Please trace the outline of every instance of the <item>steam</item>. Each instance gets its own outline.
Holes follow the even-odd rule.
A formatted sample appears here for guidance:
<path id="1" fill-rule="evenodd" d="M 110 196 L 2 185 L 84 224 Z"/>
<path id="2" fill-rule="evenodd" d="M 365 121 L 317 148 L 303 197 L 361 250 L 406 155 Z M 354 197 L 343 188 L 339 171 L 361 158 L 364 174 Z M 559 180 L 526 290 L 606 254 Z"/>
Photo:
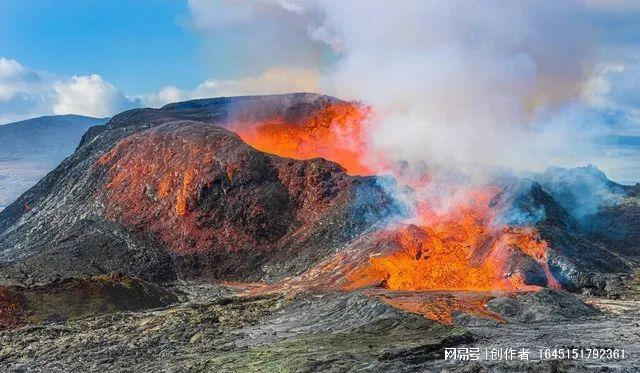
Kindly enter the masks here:
<path id="1" fill-rule="evenodd" d="M 373 148 L 413 167 L 428 162 L 432 169 L 444 165 L 469 170 L 482 166 L 500 166 L 521 170 L 542 170 L 551 165 L 577 166 L 589 163 L 603 151 L 595 145 L 595 138 L 608 131 L 586 114 L 593 105 L 594 76 L 601 61 L 597 57 L 605 46 L 600 38 L 602 29 L 593 21 L 597 12 L 615 15 L 630 9 L 623 0 L 612 4 L 594 0 L 554 1 L 490 1 L 478 2 L 463 0 L 438 1 L 328 0 L 260 0 L 255 2 L 192 0 L 193 26 L 203 32 L 230 30 L 240 35 L 247 26 L 246 40 L 235 36 L 239 48 L 253 57 L 243 60 L 263 69 L 275 67 L 317 69 L 319 90 L 341 98 L 359 100 L 373 107 L 377 115 L 375 128 L 369 139 Z"/>
<path id="2" fill-rule="evenodd" d="M 557 106 L 565 105 L 578 93 L 588 68 L 587 57 L 590 52 L 587 27 L 575 20 L 576 6 L 570 3 L 489 1 L 481 3 L 455 0 L 446 2 L 434 1 L 404 3 L 391 6 L 388 1 L 344 2 L 327 1 L 322 3 L 324 19 L 314 30 L 330 30 L 334 38 L 330 43 L 339 50 L 339 59 L 327 75 L 325 85 L 328 91 L 340 97 L 362 100 L 375 108 L 381 124 L 372 135 L 372 142 L 380 151 L 412 164 L 426 160 L 433 164 L 459 165 L 500 165 L 520 169 L 547 166 L 564 130 L 558 128 L 548 129 L 536 123 Z"/>

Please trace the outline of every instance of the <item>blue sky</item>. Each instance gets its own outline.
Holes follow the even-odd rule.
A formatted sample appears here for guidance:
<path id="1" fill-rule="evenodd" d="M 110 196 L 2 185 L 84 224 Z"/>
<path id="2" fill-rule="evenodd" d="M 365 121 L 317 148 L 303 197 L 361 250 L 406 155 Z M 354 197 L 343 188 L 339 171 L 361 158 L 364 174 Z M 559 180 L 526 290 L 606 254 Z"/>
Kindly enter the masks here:
<path id="1" fill-rule="evenodd" d="M 43 115 L 70 113 L 104 117 L 132 107 L 149 106 L 158 107 L 167 103 L 191 98 L 227 95 L 281 93 L 292 91 L 315 90 L 316 71 L 309 70 L 310 66 L 316 67 L 331 54 L 331 48 L 311 42 L 302 26 L 292 33 L 286 20 L 292 16 L 270 1 L 243 2 L 231 0 L 148 0 L 107 1 L 102 0 L 0 0 L 0 124 Z M 269 9 L 268 14 L 260 14 L 265 9 Z"/>
<path id="2" fill-rule="evenodd" d="M 2 0 L 0 4 L 0 55 L 14 59 L 31 68 L 66 75 L 86 75 L 96 73 L 123 90 L 135 94 L 157 90 L 168 84 L 193 86 L 210 77 L 211 73 L 202 62 L 199 36 L 180 24 L 187 16 L 187 3 L 181 0 L 129 0 L 125 1 L 85 0 Z"/>

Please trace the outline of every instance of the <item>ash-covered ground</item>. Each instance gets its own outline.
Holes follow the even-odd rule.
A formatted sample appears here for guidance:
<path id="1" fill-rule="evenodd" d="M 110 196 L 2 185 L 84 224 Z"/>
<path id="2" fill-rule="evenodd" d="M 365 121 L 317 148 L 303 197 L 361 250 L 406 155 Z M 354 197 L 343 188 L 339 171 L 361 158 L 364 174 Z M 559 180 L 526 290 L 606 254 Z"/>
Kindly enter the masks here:
<path id="1" fill-rule="evenodd" d="M 296 372 L 331 371 L 452 371 L 471 372 L 494 371 L 634 371 L 640 362 L 640 301 L 596 298 L 575 296 L 564 292 L 547 291 L 514 295 L 503 295 L 488 302 L 487 308 L 507 319 L 508 323 L 456 313 L 453 326 L 444 325 L 390 306 L 375 297 L 357 292 L 308 293 L 290 297 L 284 294 L 240 295 L 237 287 L 197 283 L 183 283 L 170 289 L 178 298 L 172 305 L 142 310 L 113 310 L 98 316 L 76 315 L 65 306 L 49 305 L 48 310 L 59 310 L 58 318 L 0 332 L 0 365 L 4 371 L 142 371 Z M 531 349 L 530 361 L 462 361 L 444 360 L 445 349 L 462 347 L 486 349 L 498 348 Z M 625 359 L 538 359 L 538 348 L 573 348 L 616 348 L 625 350 Z M 63 298 L 70 296 L 60 285 L 54 293 Z M 112 275 L 107 281 L 124 282 L 133 280 Z M 126 293 L 132 300 L 141 299 L 139 294 Z"/>

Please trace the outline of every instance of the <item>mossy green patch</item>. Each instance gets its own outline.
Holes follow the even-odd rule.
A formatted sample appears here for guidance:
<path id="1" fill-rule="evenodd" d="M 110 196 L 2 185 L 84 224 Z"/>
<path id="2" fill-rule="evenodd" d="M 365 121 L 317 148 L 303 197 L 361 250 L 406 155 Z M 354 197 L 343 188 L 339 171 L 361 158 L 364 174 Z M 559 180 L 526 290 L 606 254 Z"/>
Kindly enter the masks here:
<path id="1" fill-rule="evenodd" d="M 194 367 L 197 370 L 206 370 L 242 372 L 293 372 L 366 370 L 383 366 L 392 360 L 396 365 L 400 362 L 408 367 L 420 364 L 438 357 L 444 347 L 471 341 L 472 337 L 465 329 L 447 326 L 416 316 L 409 317 L 378 320 L 364 326 L 335 333 L 322 332 L 305 334 L 282 341 L 244 350 L 236 350 Z"/>

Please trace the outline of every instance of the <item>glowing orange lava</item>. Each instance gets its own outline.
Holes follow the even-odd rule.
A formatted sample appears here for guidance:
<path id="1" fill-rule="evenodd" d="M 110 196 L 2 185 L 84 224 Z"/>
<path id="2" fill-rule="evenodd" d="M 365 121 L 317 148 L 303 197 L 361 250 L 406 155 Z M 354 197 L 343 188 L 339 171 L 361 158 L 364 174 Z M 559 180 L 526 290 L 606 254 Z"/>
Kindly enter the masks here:
<path id="1" fill-rule="evenodd" d="M 381 287 L 394 291 L 470 290 L 475 291 L 529 291 L 539 288 L 525 283 L 525 272 L 513 262 L 523 257 L 545 274 L 547 287 L 558 288 L 559 284 L 552 275 L 547 262 L 548 245 L 533 227 L 517 227 L 498 224 L 492 202 L 501 191 L 499 187 L 485 186 L 476 187 L 449 185 L 453 193 L 441 195 L 431 192 L 432 181 L 429 173 L 388 165 L 383 154 L 377 154 L 369 142 L 371 111 L 354 103 L 329 103 L 293 123 L 277 116 L 255 123 L 241 121 L 228 125 L 244 141 L 257 149 L 284 157 L 303 159 L 320 157 L 339 163 L 350 174 L 367 175 L 390 171 L 401 184 L 415 191 L 415 204 L 411 218 L 381 229 L 378 236 L 372 237 L 353 252 L 345 250 L 324 261 L 304 274 L 280 284 L 292 288 L 325 288 L 348 290 L 370 287 Z M 177 251 L 200 251 L 227 241 L 239 241 L 238 247 L 258 245 L 253 236 L 240 232 L 232 226 L 210 227 L 201 223 L 195 215 L 189 213 L 189 202 L 197 199 L 197 195 L 215 182 L 225 185 L 238 176 L 243 166 L 233 163 L 221 164 L 216 156 L 220 144 L 212 144 L 205 139 L 211 127 L 203 124 L 179 137 L 157 130 L 126 139 L 100 159 L 99 164 L 107 166 L 111 177 L 107 189 L 111 200 L 121 202 L 108 207 L 108 214 L 132 226 L 142 226 L 158 235 L 163 241 L 172 243 Z M 166 216 L 177 229 L 167 230 L 165 225 L 156 222 L 155 216 Z M 129 200 L 130 190 L 141 191 L 134 202 Z M 164 146 L 172 141 L 179 141 L 180 152 L 175 152 L 175 146 Z"/>
<path id="2" fill-rule="evenodd" d="M 427 318 L 449 325 L 453 324 L 454 313 L 458 312 L 477 317 L 491 319 L 504 324 L 506 320 L 498 314 L 489 310 L 484 306 L 487 302 L 495 297 L 495 293 L 490 294 L 479 292 L 469 293 L 471 292 L 408 292 L 402 293 L 377 291 L 379 292 L 369 292 L 368 295 L 374 296 L 382 301 L 395 307 L 403 309 L 407 311 L 425 316 Z M 502 294 L 508 296 L 511 294 Z"/>
<path id="3" fill-rule="evenodd" d="M 236 123 L 229 128 L 235 132 L 248 144 L 259 150 L 285 157 L 297 159 L 307 159 L 319 157 L 338 163 L 351 175 L 367 175 L 372 173 L 372 169 L 367 166 L 363 157 L 368 154 L 366 140 L 367 129 L 365 123 L 370 110 L 348 103 L 334 103 L 326 106 L 307 118 L 301 123 L 294 123 L 288 122 L 281 118 L 275 118 L 259 123 Z"/>
<path id="4" fill-rule="evenodd" d="M 488 204 L 497 191 L 488 188 L 483 190 L 471 190 L 468 194 L 468 200 L 458 201 L 454 207 L 441 214 L 432 210 L 422 202 L 419 207 L 414 218 L 416 225 L 403 226 L 394 232 L 396 241 L 400 244 L 401 249 L 385 255 L 370 258 L 368 265 L 349 275 L 350 288 L 366 287 L 383 282 L 385 288 L 393 290 L 472 290 L 477 291 L 500 290 L 532 290 L 536 288 L 525 284 L 521 273 L 507 273 L 507 262 L 518 250 L 536 260 L 547 276 L 547 286 L 552 287 L 558 286 L 547 265 L 547 243 L 541 239 L 534 229 L 527 227 L 496 227 L 493 223 L 493 213 Z"/>
<path id="5" fill-rule="evenodd" d="M 349 103 L 327 105 L 301 123 L 295 124 L 276 119 L 256 124 L 243 123 L 231 128 L 246 142 L 260 150 L 286 157 L 301 159 L 320 157 L 339 163 L 351 174 L 373 174 L 384 170 L 392 173 L 400 183 L 417 191 L 417 204 L 412 218 L 397 228 L 390 227 L 388 233 L 399 245 L 399 250 L 374 256 L 347 274 L 348 283 L 342 289 L 351 289 L 381 285 L 391 290 L 456 290 L 497 291 L 533 290 L 538 287 L 525 284 L 523 273 L 510 273 L 507 264 L 512 256 L 521 253 L 533 259 L 545 273 L 548 287 L 560 287 L 552 276 L 547 263 L 547 243 L 541 239 L 534 228 L 501 226 L 495 224 L 494 211 L 489 207 L 491 201 L 501 190 L 496 187 L 459 187 L 453 196 L 433 200 L 423 191 L 431 182 L 428 172 L 407 172 L 401 167 L 390 167 L 382 161 L 384 155 L 376 154 L 367 143 L 369 110 Z M 441 209 L 443 199 L 447 206 Z M 335 260 L 328 265 L 335 267 Z"/>

